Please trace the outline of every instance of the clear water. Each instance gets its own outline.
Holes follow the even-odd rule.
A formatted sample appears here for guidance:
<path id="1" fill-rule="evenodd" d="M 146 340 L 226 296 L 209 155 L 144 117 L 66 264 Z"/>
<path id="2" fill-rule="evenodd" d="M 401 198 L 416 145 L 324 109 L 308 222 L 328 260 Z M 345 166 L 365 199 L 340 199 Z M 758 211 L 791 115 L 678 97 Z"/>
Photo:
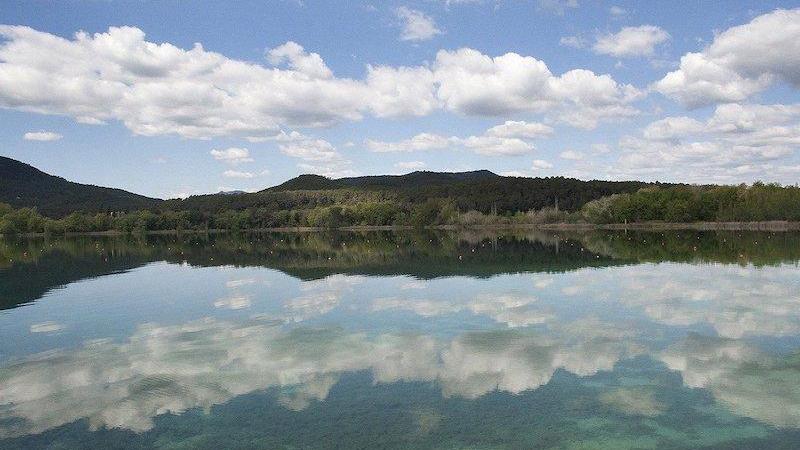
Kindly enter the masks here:
<path id="1" fill-rule="evenodd" d="M 330 233 L 0 240 L 0 449 L 370 448 L 799 448 L 800 436 L 800 234 L 743 232 L 596 233 Z"/>

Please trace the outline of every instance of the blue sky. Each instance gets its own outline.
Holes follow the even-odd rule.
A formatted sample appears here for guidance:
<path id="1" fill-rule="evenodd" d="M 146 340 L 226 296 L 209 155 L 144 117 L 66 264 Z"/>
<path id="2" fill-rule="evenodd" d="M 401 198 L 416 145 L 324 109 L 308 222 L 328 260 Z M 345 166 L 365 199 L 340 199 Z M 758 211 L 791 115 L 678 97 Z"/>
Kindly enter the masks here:
<path id="1" fill-rule="evenodd" d="M 428 170 L 490 169 L 498 173 L 531 176 L 563 175 L 584 178 L 734 183 L 762 180 L 795 184 L 800 174 L 800 105 L 800 2 L 703 2 L 590 2 L 586 0 L 338 2 L 288 1 L 224 2 L 7 1 L 0 4 L 0 136 L 0 153 L 74 181 L 117 187 L 152 196 L 169 197 L 234 189 L 259 190 L 308 171 L 335 177 Z"/>

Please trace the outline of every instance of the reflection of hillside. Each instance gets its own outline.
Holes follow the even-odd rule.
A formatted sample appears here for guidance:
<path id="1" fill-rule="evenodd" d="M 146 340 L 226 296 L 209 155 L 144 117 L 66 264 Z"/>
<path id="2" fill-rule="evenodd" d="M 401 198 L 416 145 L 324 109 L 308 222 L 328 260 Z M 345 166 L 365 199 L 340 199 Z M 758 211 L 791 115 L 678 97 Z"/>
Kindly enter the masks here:
<path id="1" fill-rule="evenodd" d="M 579 239 L 589 251 L 616 259 L 623 259 L 640 262 L 713 262 L 762 265 L 773 265 L 800 260 L 800 233 L 792 232 L 738 231 L 700 231 L 684 230 L 659 232 L 651 231 L 624 232 L 620 231 L 594 231 L 583 233 L 564 233 L 571 238 Z"/>
<path id="2" fill-rule="evenodd" d="M 239 255 L 241 265 L 266 265 L 302 279 L 314 279 L 337 273 L 372 275 L 394 275 L 405 274 L 424 279 L 459 275 L 477 277 L 486 277 L 502 273 L 527 272 L 561 272 L 586 267 L 604 266 L 615 264 L 611 259 L 582 251 L 576 243 L 568 245 L 539 234 L 489 236 L 436 233 L 388 233 L 313 235 L 292 235 L 266 241 L 272 248 L 268 254 L 260 242 L 244 245 L 244 253 Z M 204 254 L 197 263 L 203 265 Z M 195 263 L 190 255 L 188 262 Z"/>
<path id="3" fill-rule="evenodd" d="M 82 279 L 96 277 L 127 270 L 155 261 L 184 262 L 198 266 L 258 266 L 276 269 L 305 280 L 321 278 L 336 273 L 373 275 L 408 274 L 421 278 L 461 275 L 479 277 L 511 272 L 551 272 L 614 264 L 611 259 L 580 250 L 580 245 L 573 242 L 565 244 L 552 237 L 539 234 L 488 236 L 472 233 L 425 232 L 419 233 L 353 232 L 349 233 L 273 233 L 238 235 L 149 236 L 145 238 L 129 237 L 86 237 L 0 241 L 0 259 L 6 267 L 0 266 L 0 308 L 9 308 L 38 299 L 49 290 Z"/>
<path id="4" fill-rule="evenodd" d="M 122 272 L 141 266 L 154 259 L 154 249 L 125 239 L 72 238 L 52 241 L 43 239 L 30 240 L 0 241 L 0 309 L 5 309 L 37 300 L 51 290 L 82 279 L 102 276 Z"/>
<path id="5" fill-rule="evenodd" d="M 547 233 L 531 231 L 517 232 L 482 232 L 408 231 L 404 232 L 334 232 L 197 235 L 178 236 L 172 235 L 61 238 L 0 241 L 0 308 L 4 309 L 36 300 L 51 289 L 79 280 L 125 271 L 154 261 L 183 262 L 198 266 L 256 266 L 272 268 L 305 280 L 321 278 L 333 274 L 392 275 L 405 274 L 425 279 L 447 276 L 487 277 L 503 273 L 526 272 L 562 272 L 587 267 L 602 267 L 635 262 L 654 261 L 748 263 L 766 265 L 800 261 L 800 233 L 667 231 L 651 232 L 596 231 L 584 233 Z"/>

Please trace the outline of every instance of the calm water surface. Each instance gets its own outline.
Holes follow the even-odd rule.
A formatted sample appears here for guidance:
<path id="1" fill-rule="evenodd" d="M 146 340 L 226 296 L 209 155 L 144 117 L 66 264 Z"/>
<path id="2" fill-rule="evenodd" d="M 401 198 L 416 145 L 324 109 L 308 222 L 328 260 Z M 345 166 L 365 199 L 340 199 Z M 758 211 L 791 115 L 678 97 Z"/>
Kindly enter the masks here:
<path id="1" fill-rule="evenodd" d="M 0 240 L 0 449 L 377 448 L 799 448 L 800 439 L 800 234 L 744 232 L 462 233 L 428 232 L 377 233 L 330 233 Z"/>

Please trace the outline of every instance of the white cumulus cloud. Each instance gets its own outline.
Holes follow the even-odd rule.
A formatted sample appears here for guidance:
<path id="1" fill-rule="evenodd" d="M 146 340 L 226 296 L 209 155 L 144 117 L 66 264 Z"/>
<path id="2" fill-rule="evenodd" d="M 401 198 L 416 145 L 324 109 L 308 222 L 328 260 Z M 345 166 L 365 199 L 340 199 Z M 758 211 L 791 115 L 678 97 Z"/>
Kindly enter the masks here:
<path id="1" fill-rule="evenodd" d="M 44 131 L 39 131 L 35 132 L 28 132 L 23 135 L 24 140 L 37 141 L 56 141 L 62 139 L 63 135 L 54 132 Z"/>
<path id="2" fill-rule="evenodd" d="M 340 153 L 336 149 L 331 143 L 325 140 L 311 138 L 297 134 L 278 146 L 280 151 L 288 156 L 299 159 L 304 162 L 298 163 L 298 168 L 305 172 L 323 175 L 328 177 L 337 178 L 358 175 L 351 167 L 352 163 L 348 160 Z"/>
<path id="3" fill-rule="evenodd" d="M 408 139 L 395 142 L 378 141 L 369 139 L 365 141 L 366 147 L 371 151 L 380 153 L 401 152 L 409 152 L 430 150 L 439 149 L 446 149 L 453 143 L 451 138 L 436 134 L 428 133 L 420 133 Z"/>
<path id="4" fill-rule="evenodd" d="M 532 165 L 532 169 L 535 170 L 540 170 L 549 169 L 553 168 L 553 165 L 545 160 L 538 159 L 533 161 Z"/>
<path id="5" fill-rule="evenodd" d="M 397 16 L 402 22 L 402 30 L 400 39 L 406 41 L 422 41 L 430 39 L 443 32 L 437 26 L 433 18 L 420 11 L 404 7 L 398 7 L 395 12 Z"/>
<path id="6" fill-rule="evenodd" d="M 471 136 L 460 141 L 463 146 L 479 154 L 490 156 L 513 156 L 526 154 L 534 151 L 534 146 L 527 142 L 517 138 L 505 138 L 490 136 Z"/>
<path id="7" fill-rule="evenodd" d="M 492 127 L 486 131 L 486 135 L 504 138 L 532 139 L 552 135 L 553 129 L 547 125 L 536 122 L 514 121 L 506 121 L 505 123 Z"/>
<path id="8" fill-rule="evenodd" d="M 368 140 L 366 144 L 369 150 L 380 153 L 393 152 L 408 152 L 438 149 L 459 148 L 465 148 L 480 154 L 492 156 L 509 156 L 525 154 L 535 150 L 533 145 L 521 139 L 500 137 L 485 135 L 462 138 L 453 136 L 449 137 L 427 133 L 422 133 L 411 138 L 395 142 L 391 142 Z"/>
<path id="9" fill-rule="evenodd" d="M 229 147 L 229 148 L 220 150 L 216 149 L 212 149 L 210 153 L 215 160 L 222 161 L 231 164 L 237 164 L 247 162 L 251 162 L 254 160 L 250 157 L 249 150 L 246 148 Z"/>
<path id="10" fill-rule="evenodd" d="M 370 140 L 365 141 L 366 147 L 371 151 L 380 153 L 397 152 L 408 152 L 456 148 L 464 148 L 479 154 L 491 156 L 513 156 L 531 153 L 536 148 L 528 141 L 535 138 L 548 136 L 553 133 L 553 128 L 537 122 L 513 121 L 507 121 L 485 131 L 482 135 L 470 136 L 464 138 L 455 136 L 446 136 L 430 133 L 421 133 L 407 139 L 393 142 Z"/>
<path id="11" fill-rule="evenodd" d="M 778 10 L 757 17 L 747 24 L 732 27 L 717 35 L 709 46 L 700 52 L 687 53 L 681 59 L 679 69 L 671 72 L 652 86 L 655 90 L 690 107 L 694 107 L 723 102 L 739 102 L 765 89 L 778 80 L 783 80 L 796 87 L 800 87 L 800 9 L 788 10 Z"/>
<path id="12" fill-rule="evenodd" d="M 254 173 L 234 170 L 227 170 L 223 172 L 223 176 L 229 178 L 233 178 L 248 179 L 255 177 Z"/>
<path id="13" fill-rule="evenodd" d="M 791 159 L 800 147 L 800 105 L 721 104 L 705 121 L 686 116 L 670 116 L 653 122 L 644 128 L 641 136 L 625 136 L 619 143 L 622 153 L 614 168 L 625 177 L 676 180 L 703 183 L 713 182 L 722 183 L 751 182 L 760 179 L 770 179 L 786 183 L 796 182 L 800 169 Z"/>
<path id="14" fill-rule="evenodd" d="M 259 143 L 287 128 L 331 126 L 342 122 L 357 121 L 368 115 L 383 118 L 426 115 L 442 108 L 459 114 L 499 116 L 524 112 L 545 114 L 548 118 L 582 128 L 592 128 L 602 121 L 629 117 L 639 113 L 632 105 L 643 93 L 631 85 L 617 83 L 612 77 L 577 68 L 555 76 L 543 61 L 515 53 L 491 56 L 469 48 L 438 52 L 433 62 L 410 66 L 367 65 L 364 79 L 337 77 L 320 56 L 291 41 L 266 51 L 264 64 L 237 60 L 204 49 L 199 43 L 189 49 L 146 40 L 144 32 L 136 27 L 111 27 L 105 32 L 91 34 L 80 31 L 69 39 L 23 26 L 0 26 L 0 107 L 37 113 L 64 115 L 82 123 L 121 122 L 137 136 L 176 135 L 194 140 L 236 135 Z"/>
<path id="15" fill-rule="evenodd" d="M 641 97 L 642 93 L 633 86 L 619 84 L 608 75 L 598 75 L 591 71 L 583 69 L 571 70 L 559 76 L 552 74 L 545 63 L 532 57 L 509 53 L 495 57 L 485 55 L 473 49 L 463 48 L 455 51 L 439 51 L 433 66 L 435 80 L 438 85 L 437 95 L 446 109 L 463 114 L 493 116 L 524 112 L 547 112 L 558 120 L 577 127 L 592 129 L 602 120 L 629 117 L 639 112 L 630 104 Z"/>
<path id="16" fill-rule="evenodd" d="M 609 55 L 617 57 L 647 56 L 653 54 L 655 46 L 668 40 L 670 36 L 667 32 L 659 27 L 651 25 L 644 25 L 635 27 L 625 27 L 616 33 L 610 33 L 598 36 L 596 41 L 592 48 L 596 53 Z"/>
<path id="17" fill-rule="evenodd" d="M 420 96 L 422 107 L 408 99 L 419 94 L 418 79 L 413 79 L 401 68 L 369 67 L 367 81 L 335 77 L 319 55 L 305 51 L 298 43 L 290 42 L 268 51 L 266 58 L 273 67 L 228 58 L 221 54 L 205 50 L 199 43 L 187 51 L 169 43 L 148 42 L 143 31 L 134 27 L 110 27 L 107 32 L 91 34 L 79 31 L 71 40 L 27 27 L 2 25 L 0 33 L 0 106 L 39 113 L 67 115 L 82 123 L 100 123 L 117 119 L 136 134 L 146 136 L 173 134 L 188 138 L 207 138 L 230 135 L 256 136 L 268 132 L 276 132 L 283 126 L 326 126 L 345 121 L 359 120 L 365 114 L 374 112 L 379 116 L 419 114 L 429 112 L 425 103 L 433 94 Z M 397 83 L 409 84 L 409 89 L 395 89 Z M 397 82 L 386 80 L 397 74 Z M 398 92 L 401 98 L 393 98 L 392 92 Z M 375 80 L 376 86 L 370 86 L 370 79 Z"/>

